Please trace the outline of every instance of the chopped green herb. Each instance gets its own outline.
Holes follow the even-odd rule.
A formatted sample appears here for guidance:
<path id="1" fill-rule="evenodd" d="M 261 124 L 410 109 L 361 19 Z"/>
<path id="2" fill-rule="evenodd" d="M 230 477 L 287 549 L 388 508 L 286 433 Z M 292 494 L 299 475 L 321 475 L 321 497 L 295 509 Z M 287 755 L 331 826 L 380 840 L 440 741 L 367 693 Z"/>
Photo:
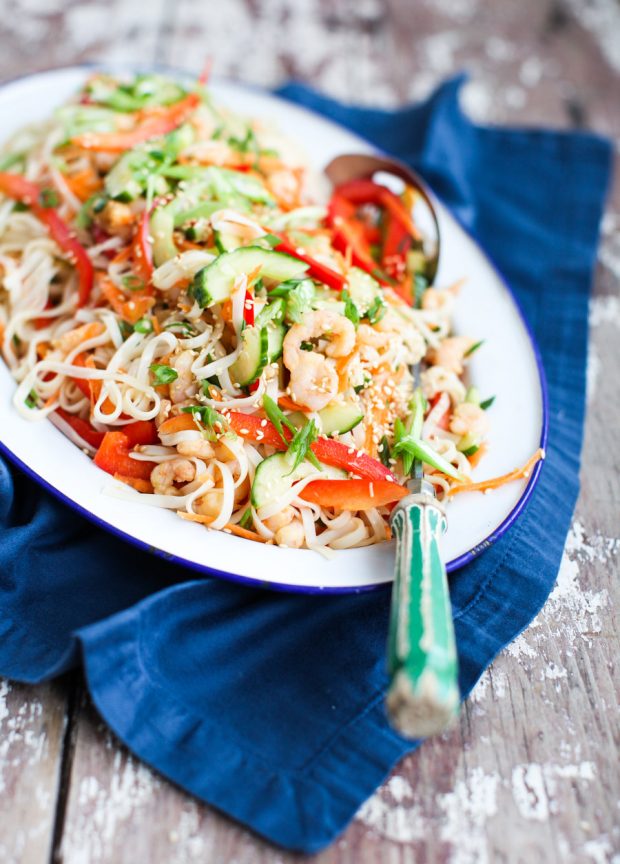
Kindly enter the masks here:
<path id="1" fill-rule="evenodd" d="M 383 318 L 387 311 L 387 307 L 382 297 L 376 295 L 366 314 L 366 316 L 372 325 L 373 324 L 377 323 Z"/>
<path id="2" fill-rule="evenodd" d="M 314 346 L 312 342 L 306 341 L 302 341 L 300 345 L 301 350 L 310 352 L 314 350 Z"/>
<path id="3" fill-rule="evenodd" d="M 143 317 L 136 322 L 133 327 L 134 331 L 138 332 L 142 334 L 150 334 L 153 330 L 153 325 L 151 320 L 147 317 Z"/>
<path id="4" fill-rule="evenodd" d="M 25 400 L 25 403 L 28 408 L 33 409 L 38 406 L 38 395 L 34 389 L 31 390 Z"/>
<path id="5" fill-rule="evenodd" d="M 468 458 L 476 453 L 479 449 L 479 445 L 472 445 L 472 446 L 463 451 L 462 451 L 464 456 L 468 457 Z"/>
<path id="6" fill-rule="evenodd" d="M 121 283 L 125 289 L 132 291 L 142 290 L 145 286 L 144 281 L 138 277 L 132 274 L 127 274 L 121 278 Z"/>
<path id="7" fill-rule="evenodd" d="M 294 436 L 288 448 L 287 453 L 295 458 L 293 460 L 293 465 L 289 473 L 291 473 L 308 457 L 315 465 L 319 464 L 310 449 L 312 444 L 318 438 L 318 432 L 314 420 L 310 420 L 295 432 Z"/>
<path id="8" fill-rule="evenodd" d="M 178 378 L 178 372 L 173 368 L 167 365 L 161 364 L 151 364 L 150 369 L 153 375 L 154 381 L 156 385 L 163 385 L 168 384 L 174 381 Z"/>
<path id="9" fill-rule="evenodd" d="M 60 202 L 59 196 L 56 190 L 49 188 L 44 188 L 40 191 L 39 198 L 39 202 L 42 207 L 47 208 L 55 208 L 59 206 Z"/>
<path id="10" fill-rule="evenodd" d="M 243 528 L 247 528 L 252 522 L 252 512 L 250 507 L 248 507 L 243 514 L 239 522 L 239 526 Z"/>
<path id="11" fill-rule="evenodd" d="M 422 297 L 428 286 L 428 280 L 426 276 L 420 273 L 416 273 L 414 276 L 414 284 L 413 282 L 414 289 L 413 306 L 416 308 L 421 308 Z"/>
<path id="12" fill-rule="evenodd" d="M 129 337 L 133 331 L 133 327 L 127 321 L 120 319 L 118 323 L 119 330 L 123 341 L 129 338 Z"/>
<path id="13" fill-rule="evenodd" d="M 496 398 L 495 396 L 492 396 L 488 398 L 487 399 L 480 402 L 480 408 L 484 410 L 486 410 L 491 407 L 491 406 L 494 402 Z"/>
<path id="14" fill-rule="evenodd" d="M 391 456 L 390 446 L 386 435 L 381 438 L 379 445 L 378 450 L 379 459 L 386 467 L 391 468 L 390 460 Z"/>
<path id="15" fill-rule="evenodd" d="M 354 325 L 357 329 L 361 317 L 358 309 L 351 297 L 347 289 L 341 290 L 341 298 L 345 304 L 345 308 L 344 313 L 346 318 L 348 318 Z"/>
<path id="16" fill-rule="evenodd" d="M 288 446 L 289 441 L 284 432 L 284 426 L 293 434 L 297 431 L 295 427 L 287 418 L 273 399 L 267 395 L 263 395 L 263 407 L 269 419 L 276 428 L 283 442 Z"/>
<path id="17" fill-rule="evenodd" d="M 485 340 L 480 340 L 469 348 L 464 354 L 465 358 L 470 356 L 480 348 L 483 344 Z"/>
<path id="18" fill-rule="evenodd" d="M 182 413 L 189 413 L 198 418 L 205 430 L 204 435 L 208 440 L 213 441 L 217 439 L 217 437 L 228 429 L 228 424 L 225 418 L 214 409 L 209 406 L 204 406 L 194 405 L 182 409 Z"/>

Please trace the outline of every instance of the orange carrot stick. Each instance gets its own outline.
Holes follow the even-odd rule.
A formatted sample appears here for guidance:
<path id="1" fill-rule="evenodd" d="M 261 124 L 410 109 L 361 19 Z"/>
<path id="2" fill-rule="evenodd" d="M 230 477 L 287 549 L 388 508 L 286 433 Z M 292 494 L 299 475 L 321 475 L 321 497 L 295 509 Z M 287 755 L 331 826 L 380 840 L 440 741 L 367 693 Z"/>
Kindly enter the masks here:
<path id="1" fill-rule="evenodd" d="M 540 447 L 531 458 L 521 467 L 513 471 L 499 477 L 479 482 L 458 484 L 458 483 L 449 488 L 447 494 L 451 496 L 458 493 L 478 491 L 482 492 L 500 487 L 516 480 L 529 477 L 531 471 L 534 465 L 539 461 L 545 459 L 545 451 Z"/>

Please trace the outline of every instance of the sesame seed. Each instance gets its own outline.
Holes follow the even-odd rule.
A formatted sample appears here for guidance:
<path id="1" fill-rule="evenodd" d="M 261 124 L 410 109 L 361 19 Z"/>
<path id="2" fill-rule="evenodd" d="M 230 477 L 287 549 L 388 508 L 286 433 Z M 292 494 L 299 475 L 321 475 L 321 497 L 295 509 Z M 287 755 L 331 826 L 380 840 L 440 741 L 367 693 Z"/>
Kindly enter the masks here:
<path id="1" fill-rule="evenodd" d="M 249 430 L 245 428 L 243 428 L 239 430 L 242 435 L 247 435 L 249 434 Z"/>
<path id="2" fill-rule="evenodd" d="M 266 419 L 262 419 L 260 424 L 263 428 L 267 426 L 268 421 Z"/>

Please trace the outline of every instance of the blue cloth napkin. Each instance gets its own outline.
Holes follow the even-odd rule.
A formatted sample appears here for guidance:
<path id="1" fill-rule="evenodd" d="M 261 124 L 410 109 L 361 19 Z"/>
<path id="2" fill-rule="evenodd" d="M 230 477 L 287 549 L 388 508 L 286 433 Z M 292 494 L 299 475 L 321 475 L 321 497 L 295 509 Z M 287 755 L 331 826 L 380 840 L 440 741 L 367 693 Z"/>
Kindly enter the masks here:
<path id="1" fill-rule="evenodd" d="M 310 852 L 329 844 L 411 746 L 388 728 L 383 707 L 389 592 L 323 597 L 273 594 L 211 579 L 197 580 L 161 559 L 151 557 L 98 530 L 45 493 L 6 461 L 0 461 L 0 673 L 25 682 L 43 681 L 82 661 L 93 700 L 111 727 L 138 756 L 190 792 L 282 846 Z M 592 135 L 475 127 L 458 109 L 459 79 L 441 87 L 426 103 L 394 112 L 346 107 L 296 84 L 285 87 L 282 95 L 340 122 L 416 167 L 490 253 L 516 291 L 541 348 L 549 386 L 550 432 L 547 461 L 529 506 L 512 530 L 476 561 L 455 574 L 451 580 L 460 664 L 460 683 L 464 696 L 502 647 L 526 627 L 544 603 L 554 582 L 577 493 L 584 406 L 588 294 L 611 158 L 610 143 Z"/>

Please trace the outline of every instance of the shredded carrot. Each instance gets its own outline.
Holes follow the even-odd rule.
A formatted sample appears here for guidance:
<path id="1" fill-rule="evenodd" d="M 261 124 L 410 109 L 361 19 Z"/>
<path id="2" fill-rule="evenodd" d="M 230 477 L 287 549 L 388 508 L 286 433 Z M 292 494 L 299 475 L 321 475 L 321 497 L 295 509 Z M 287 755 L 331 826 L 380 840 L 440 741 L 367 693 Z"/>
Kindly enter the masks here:
<path id="1" fill-rule="evenodd" d="M 85 201 L 101 188 L 102 188 L 103 182 L 91 166 L 73 175 L 65 175 L 64 180 L 76 197 L 81 201 Z"/>
<path id="2" fill-rule="evenodd" d="M 103 278 L 99 280 L 101 292 L 112 307 L 116 313 L 131 324 L 135 324 L 138 320 L 146 315 L 155 303 L 155 299 L 153 297 L 141 295 L 127 299 L 124 293 L 108 278 Z"/>
<path id="3" fill-rule="evenodd" d="M 181 238 L 183 239 L 176 240 L 176 245 L 180 251 L 184 251 L 199 250 L 203 251 L 204 247 L 189 240 L 185 238 Z"/>
<path id="4" fill-rule="evenodd" d="M 475 453 L 468 457 L 467 457 L 469 462 L 472 467 L 476 467 L 483 456 L 486 452 L 487 448 L 486 445 L 482 444 Z"/>
<path id="5" fill-rule="evenodd" d="M 130 477 L 119 473 L 115 473 L 113 478 L 128 485 L 142 493 L 153 493 L 153 487 L 150 481 L 145 479 Z"/>
<path id="6" fill-rule="evenodd" d="M 309 413 L 310 409 L 307 407 L 296 402 L 292 399 L 286 395 L 283 395 L 278 398 L 278 404 L 281 408 L 292 411 L 299 412 Z"/>
<path id="7" fill-rule="evenodd" d="M 543 449 L 539 448 L 531 458 L 521 467 L 507 474 L 481 482 L 473 483 L 455 484 L 449 488 L 447 494 L 452 495 L 462 492 L 484 491 L 497 488 L 516 480 L 529 477 L 531 471 L 534 465 L 539 461 L 545 458 L 545 454 Z"/>
<path id="8" fill-rule="evenodd" d="M 153 329 L 155 334 L 159 334 L 162 332 L 162 328 L 159 321 L 155 315 L 151 315 L 151 320 L 153 325 Z"/>
<path id="9" fill-rule="evenodd" d="M 111 261 L 112 264 L 119 264 L 129 259 L 132 253 L 132 246 L 126 246 L 121 250 L 117 253 Z"/>
<path id="10" fill-rule="evenodd" d="M 47 408 L 54 404 L 57 399 L 60 390 L 57 390 L 46 400 L 44 404 L 44 408 Z"/>
<path id="11" fill-rule="evenodd" d="M 210 517 L 199 514 L 186 512 L 187 511 L 176 511 L 178 516 L 185 520 L 202 524 L 207 526 L 214 521 L 213 517 Z"/>
<path id="12" fill-rule="evenodd" d="M 232 302 L 229 297 L 221 304 L 221 315 L 223 320 L 227 322 L 232 322 Z"/>
<path id="13" fill-rule="evenodd" d="M 267 543 L 266 539 L 262 537 L 257 533 L 244 528 L 238 525 L 231 523 L 227 523 L 224 527 L 224 531 L 228 530 L 233 534 L 240 537 L 262 543 Z"/>

